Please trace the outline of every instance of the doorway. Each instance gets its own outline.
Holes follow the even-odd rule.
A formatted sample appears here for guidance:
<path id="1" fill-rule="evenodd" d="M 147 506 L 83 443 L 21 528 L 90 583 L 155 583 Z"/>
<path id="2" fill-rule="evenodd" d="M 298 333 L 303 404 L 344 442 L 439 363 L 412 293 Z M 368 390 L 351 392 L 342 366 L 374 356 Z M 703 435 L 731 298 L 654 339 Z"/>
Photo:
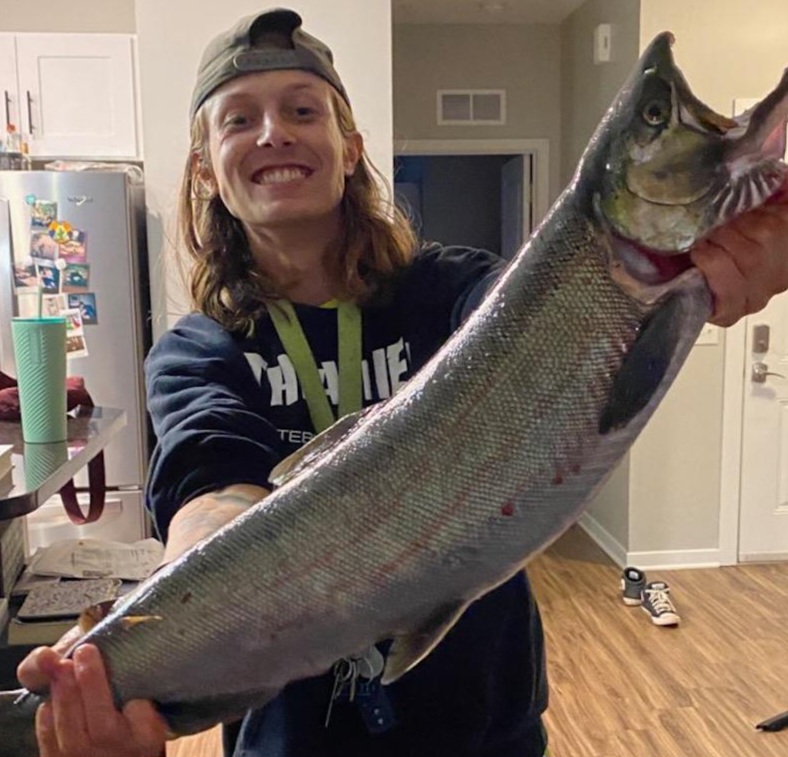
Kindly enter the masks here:
<path id="1" fill-rule="evenodd" d="M 545 215 L 548 205 L 548 163 L 549 145 L 547 140 L 419 140 L 395 143 L 394 188 L 399 202 L 404 203 L 421 238 L 428 241 L 478 247 L 491 250 L 507 258 L 512 257 Z"/>

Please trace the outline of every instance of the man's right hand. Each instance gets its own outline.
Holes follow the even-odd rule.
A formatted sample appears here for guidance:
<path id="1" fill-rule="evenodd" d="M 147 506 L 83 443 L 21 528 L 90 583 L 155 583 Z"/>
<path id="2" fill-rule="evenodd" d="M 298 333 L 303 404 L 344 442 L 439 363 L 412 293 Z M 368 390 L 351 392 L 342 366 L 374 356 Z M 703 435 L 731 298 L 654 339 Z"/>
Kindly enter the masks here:
<path id="1" fill-rule="evenodd" d="M 17 671 L 20 683 L 30 689 L 49 689 L 49 700 L 38 708 L 36 720 L 36 730 L 41 757 L 157 757 L 165 752 L 166 724 L 151 702 L 139 700 L 129 702 L 119 711 L 115 706 L 108 677 L 98 649 L 89 643 L 79 646 L 68 660 L 61 655 L 80 636 L 77 628 L 67 634 L 52 648 L 42 647 L 35 650 L 21 663 Z"/>

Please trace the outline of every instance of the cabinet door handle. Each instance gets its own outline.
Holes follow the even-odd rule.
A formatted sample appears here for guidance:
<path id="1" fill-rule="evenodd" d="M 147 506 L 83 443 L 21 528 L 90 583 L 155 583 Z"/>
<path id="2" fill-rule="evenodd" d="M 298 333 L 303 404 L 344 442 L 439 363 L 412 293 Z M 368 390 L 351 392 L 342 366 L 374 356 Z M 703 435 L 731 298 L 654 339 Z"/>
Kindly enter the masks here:
<path id="1" fill-rule="evenodd" d="M 10 111 L 10 98 L 8 90 L 4 90 L 4 102 L 6 125 L 7 127 L 11 126 Z"/>
<path id="2" fill-rule="evenodd" d="M 34 130 L 32 115 L 32 99 L 30 91 L 26 91 L 27 107 L 28 113 L 29 133 L 32 137 Z"/>

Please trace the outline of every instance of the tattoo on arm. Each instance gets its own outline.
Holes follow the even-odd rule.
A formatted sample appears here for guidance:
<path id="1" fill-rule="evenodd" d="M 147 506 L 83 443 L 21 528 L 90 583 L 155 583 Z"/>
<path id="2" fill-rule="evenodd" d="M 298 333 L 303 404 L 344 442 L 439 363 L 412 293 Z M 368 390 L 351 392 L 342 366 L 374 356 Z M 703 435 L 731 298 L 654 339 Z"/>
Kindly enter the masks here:
<path id="1" fill-rule="evenodd" d="M 171 525 L 169 537 L 165 552 L 165 562 L 171 561 L 202 539 L 209 536 L 266 496 L 269 492 L 259 487 L 250 487 L 233 486 L 203 495 L 188 503 L 175 517 Z"/>

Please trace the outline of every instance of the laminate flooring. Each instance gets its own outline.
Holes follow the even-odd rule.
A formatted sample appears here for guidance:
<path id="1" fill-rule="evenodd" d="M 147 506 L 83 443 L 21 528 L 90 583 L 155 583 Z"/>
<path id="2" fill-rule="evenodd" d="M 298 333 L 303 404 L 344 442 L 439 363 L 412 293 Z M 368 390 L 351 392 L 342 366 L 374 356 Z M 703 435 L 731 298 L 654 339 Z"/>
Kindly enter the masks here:
<path id="1" fill-rule="evenodd" d="M 647 572 L 649 580 L 667 580 L 682 623 L 676 628 L 656 627 L 642 608 L 624 606 L 619 594 L 619 570 L 580 528 L 574 527 L 529 566 L 529 573 L 542 613 L 547 640 L 550 705 L 546 718 L 552 757 L 788 757 L 788 730 L 768 734 L 754 729 L 757 722 L 788 709 L 788 562 L 710 569 Z M 167 757 L 221 757 L 218 730 L 168 744 Z"/>

